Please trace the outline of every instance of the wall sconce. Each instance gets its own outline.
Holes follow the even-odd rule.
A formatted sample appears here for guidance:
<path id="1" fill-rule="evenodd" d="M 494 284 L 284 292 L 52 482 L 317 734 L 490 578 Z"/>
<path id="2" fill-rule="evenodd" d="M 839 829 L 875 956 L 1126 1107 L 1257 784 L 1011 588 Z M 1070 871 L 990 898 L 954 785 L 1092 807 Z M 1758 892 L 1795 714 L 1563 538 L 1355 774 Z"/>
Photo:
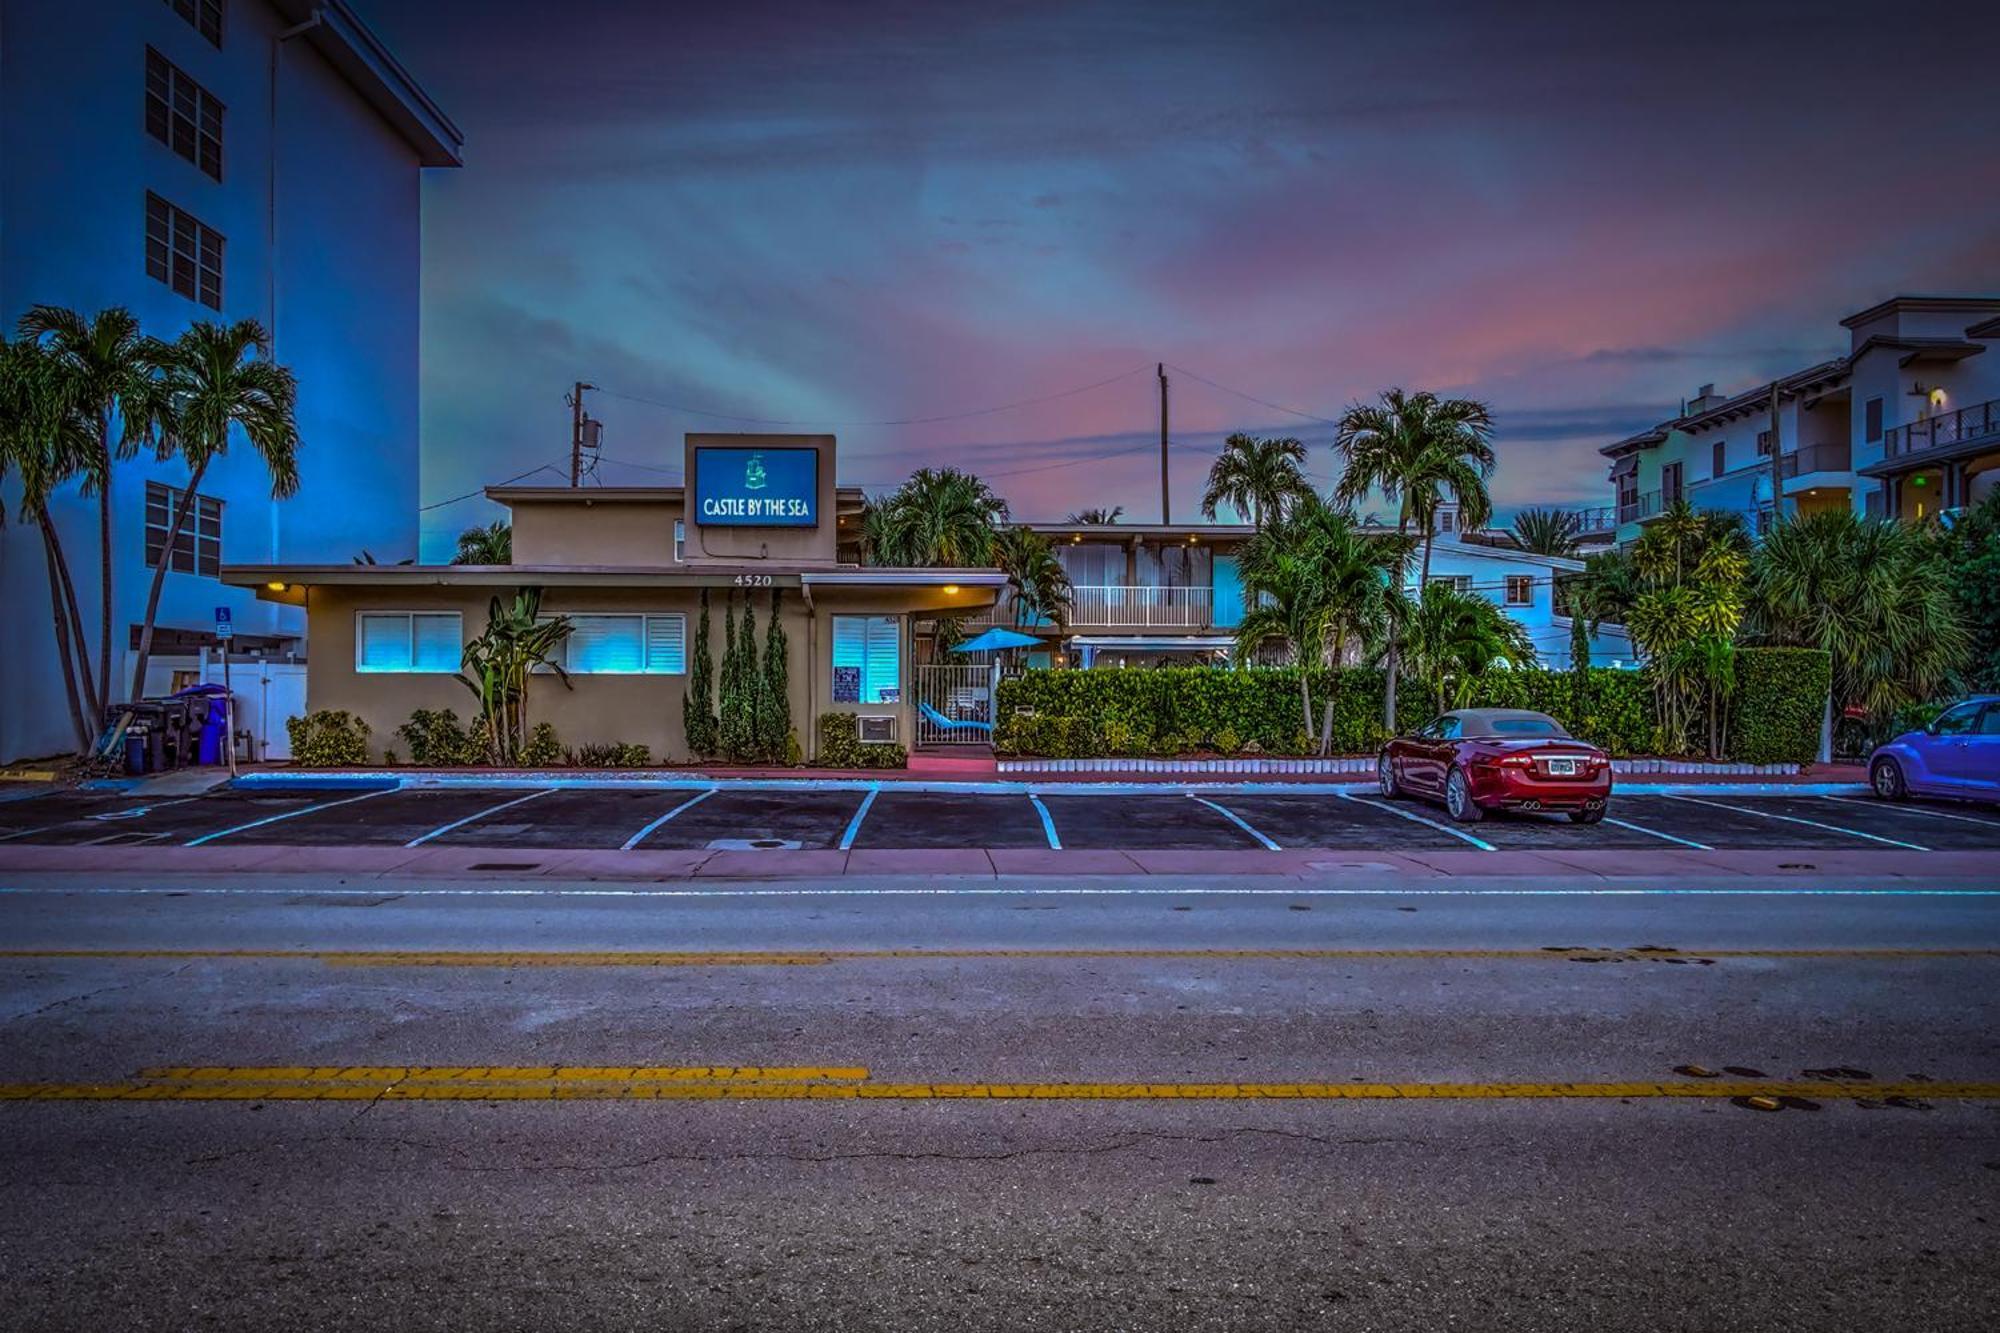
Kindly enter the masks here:
<path id="1" fill-rule="evenodd" d="M 959 585 L 953 584 L 947 584 L 943 586 L 943 592 L 947 595 L 955 595 L 960 591 Z"/>
<path id="2" fill-rule="evenodd" d="M 282 592 L 286 591 L 288 586 L 285 582 L 279 581 L 273 581 L 266 584 L 267 589 L 274 592 Z"/>

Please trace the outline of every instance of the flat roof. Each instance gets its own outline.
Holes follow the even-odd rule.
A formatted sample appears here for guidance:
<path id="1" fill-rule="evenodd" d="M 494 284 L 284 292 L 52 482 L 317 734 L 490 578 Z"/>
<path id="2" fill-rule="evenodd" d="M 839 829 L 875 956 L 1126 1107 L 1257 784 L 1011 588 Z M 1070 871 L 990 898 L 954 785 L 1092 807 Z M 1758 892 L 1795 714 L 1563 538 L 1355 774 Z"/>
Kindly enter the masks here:
<path id="1" fill-rule="evenodd" d="M 788 564 L 765 561 L 697 562 L 677 566 L 635 565 L 390 565 L 374 564 L 224 565 L 220 571 L 221 582 L 234 586 L 259 587 L 275 583 L 303 586 L 499 586 L 535 583 L 551 586 L 707 586 L 743 575 L 767 577 L 786 586 L 923 586 L 952 584 L 975 587 L 1004 587 L 1008 576 L 996 569 L 910 568 Z"/>
<path id="2" fill-rule="evenodd" d="M 1132 523 L 1102 524 L 1033 521 L 1018 524 L 1042 534 L 1081 534 L 1091 539 L 1114 540 L 1121 538 L 1156 536 L 1170 536 L 1183 539 L 1190 534 L 1217 538 L 1230 537 L 1248 537 L 1258 531 L 1253 524 L 1229 524 L 1206 521 L 1182 524 Z"/>
<path id="3" fill-rule="evenodd" d="M 590 503 L 594 501 L 608 501 L 624 503 L 685 503 L 685 486 L 524 486 L 496 485 L 483 488 L 487 498 L 507 506 L 522 503 Z M 861 486 L 836 484 L 837 500 L 858 503 L 865 500 L 865 492 Z"/>
<path id="4" fill-rule="evenodd" d="M 1984 295 L 1929 295 L 1899 294 L 1840 320 L 1842 326 L 1850 329 L 1876 320 L 1898 309 L 1944 312 L 1956 310 L 2000 309 L 2000 296 Z"/>
<path id="5" fill-rule="evenodd" d="M 421 165 L 428 167 L 457 167 L 462 165 L 463 133 L 344 0 L 271 0 L 274 9 L 291 25 L 314 24 L 297 38 L 309 42 L 416 151 Z"/>

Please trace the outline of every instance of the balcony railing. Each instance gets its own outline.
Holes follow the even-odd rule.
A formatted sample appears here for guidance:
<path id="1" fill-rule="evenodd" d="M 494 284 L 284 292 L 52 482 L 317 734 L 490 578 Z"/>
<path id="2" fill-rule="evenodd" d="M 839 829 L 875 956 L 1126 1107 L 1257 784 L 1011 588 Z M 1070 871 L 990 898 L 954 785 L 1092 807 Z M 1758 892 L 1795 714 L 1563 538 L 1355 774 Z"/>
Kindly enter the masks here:
<path id="1" fill-rule="evenodd" d="M 1618 522 L 1623 523 L 1639 521 L 1656 516 L 1663 511 L 1662 493 L 1659 489 L 1638 494 L 1636 500 L 1618 505 Z"/>
<path id="2" fill-rule="evenodd" d="M 1580 534 L 1607 532 L 1614 528 L 1619 520 L 1616 506 L 1605 505 L 1584 508 L 1571 511 L 1576 523 L 1576 531 Z"/>
<path id="3" fill-rule="evenodd" d="M 1070 615 L 1071 626 L 1109 628 L 1203 628 L 1211 625 L 1212 599 L 1211 588 L 1114 585 L 1079 585 L 1072 588 Z"/>
<path id="4" fill-rule="evenodd" d="M 1786 479 L 1813 473 L 1850 471 L 1852 466 L 1851 444 L 1844 442 L 1832 442 L 1802 447 L 1794 453 L 1783 455 L 1781 461 L 1781 474 Z"/>
<path id="5" fill-rule="evenodd" d="M 1885 458 L 1896 458 L 1991 437 L 2000 440 L 2000 400 L 1991 400 L 1952 411 L 1938 414 L 1889 429 L 1884 435 Z"/>

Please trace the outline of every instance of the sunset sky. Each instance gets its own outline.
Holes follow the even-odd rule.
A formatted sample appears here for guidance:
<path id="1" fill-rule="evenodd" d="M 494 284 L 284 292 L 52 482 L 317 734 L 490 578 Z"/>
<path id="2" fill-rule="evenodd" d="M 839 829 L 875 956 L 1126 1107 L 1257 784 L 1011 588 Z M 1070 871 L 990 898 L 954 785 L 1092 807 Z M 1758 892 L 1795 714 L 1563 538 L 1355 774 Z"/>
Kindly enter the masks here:
<path id="1" fill-rule="evenodd" d="M 1498 414 L 1497 504 L 1608 502 L 1598 444 L 1669 415 L 1703 381 L 1730 391 L 1845 349 L 1839 318 L 1897 291 L 2000 291 L 2000 115 L 1981 67 L 2000 31 L 1976 6 L 1538 5 L 1104 4 L 676 4 L 525 0 L 362 0 L 361 10 L 466 133 L 465 169 L 429 174 L 425 187 L 424 498 L 430 504 L 567 456 L 569 381 L 595 381 L 607 484 L 676 482 L 684 431 L 767 428 L 726 417 L 779 419 L 840 435 L 843 481 L 886 487 L 922 463 L 953 463 L 990 477 L 1024 519 L 1119 503 L 1138 521 L 1158 518 L 1156 361 L 1173 375 L 1175 517 L 1191 519 L 1207 462 L 1228 430 L 1300 436 L 1322 484 L 1334 475 L 1329 416 L 1390 384 L 1477 395 Z M 497 513 L 477 499 L 426 512 L 426 556 L 443 556 L 454 530 Z M 971 417 L 963 414 L 1109 381 L 1055 401 Z"/>

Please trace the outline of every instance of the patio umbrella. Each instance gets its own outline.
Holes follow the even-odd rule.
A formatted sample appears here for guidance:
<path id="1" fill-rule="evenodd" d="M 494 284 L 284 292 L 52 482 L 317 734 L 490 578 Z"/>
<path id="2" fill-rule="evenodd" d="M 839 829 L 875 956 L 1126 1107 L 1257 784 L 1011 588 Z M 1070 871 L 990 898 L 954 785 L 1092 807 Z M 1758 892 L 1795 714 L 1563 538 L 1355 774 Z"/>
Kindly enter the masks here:
<path id="1" fill-rule="evenodd" d="M 989 651 L 1038 645 L 1041 641 L 1033 636 L 1002 627 L 995 627 L 957 645 L 950 651 L 962 653 Z"/>

